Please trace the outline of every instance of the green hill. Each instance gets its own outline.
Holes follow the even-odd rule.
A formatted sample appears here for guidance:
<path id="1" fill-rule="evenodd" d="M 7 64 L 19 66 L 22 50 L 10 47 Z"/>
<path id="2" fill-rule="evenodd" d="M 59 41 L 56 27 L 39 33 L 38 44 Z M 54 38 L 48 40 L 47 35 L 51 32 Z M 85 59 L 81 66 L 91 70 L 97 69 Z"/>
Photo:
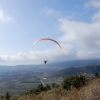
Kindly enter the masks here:
<path id="1" fill-rule="evenodd" d="M 66 68 L 53 74 L 53 75 L 50 76 L 53 77 L 63 77 L 63 78 L 67 76 L 67 75 L 78 74 L 82 74 L 91 75 L 96 73 L 100 73 L 100 64 L 96 64 L 94 65 L 89 65 L 82 67 L 72 67 Z"/>

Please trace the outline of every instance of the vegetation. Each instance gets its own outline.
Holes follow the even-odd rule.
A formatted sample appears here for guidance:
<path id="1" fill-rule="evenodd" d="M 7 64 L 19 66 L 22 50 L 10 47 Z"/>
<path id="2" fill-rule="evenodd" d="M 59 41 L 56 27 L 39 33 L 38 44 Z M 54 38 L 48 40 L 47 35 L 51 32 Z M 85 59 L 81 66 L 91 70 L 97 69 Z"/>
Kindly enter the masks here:
<path id="1" fill-rule="evenodd" d="M 95 76 L 97 78 L 99 78 L 100 77 L 99 73 L 96 73 Z"/>
<path id="2" fill-rule="evenodd" d="M 67 90 L 69 90 L 73 87 L 77 88 L 78 89 L 83 86 L 85 86 L 87 82 L 87 78 L 85 76 L 81 75 L 72 75 L 68 76 L 64 79 L 62 83 L 62 87 Z"/>
<path id="3" fill-rule="evenodd" d="M 22 93 L 22 95 L 33 94 L 38 94 L 44 91 L 47 91 L 51 89 L 50 85 L 46 84 L 46 86 L 43 86 L 41 83 L 40 86 L 39 84 L 37 88 L 34 88 L 30 90 L 26 90 L 26 91 Z"/>
<path id="4" fill-rule="evenodd" d="M 35 88 L 31 89 L 32 90 L 27 90 L 20 96 L 11 96 L 9 92 L 6 92 L 3 97 L 2 95 L 0 100 L 99 100 L 100 98 L 100 75 L 96 73 L 94 76 L 95 77 L 87 77 L 83 75 L 70 75 L 65 78 L 62 83 L 63 84 L 58 86 L 58 85 L 54 83 L 52 85 L 48 85 L 48 84 L 44 86 L 41 84 L 37 86 L 39 87 Z"/>
<path id="5" fill-rule="evenodd" d="M 3 95 L 5 96 L 1 96 L 1 99 L 6 100 L 10 100 L 11 96 L 9 92 L 7 92 Z"/>

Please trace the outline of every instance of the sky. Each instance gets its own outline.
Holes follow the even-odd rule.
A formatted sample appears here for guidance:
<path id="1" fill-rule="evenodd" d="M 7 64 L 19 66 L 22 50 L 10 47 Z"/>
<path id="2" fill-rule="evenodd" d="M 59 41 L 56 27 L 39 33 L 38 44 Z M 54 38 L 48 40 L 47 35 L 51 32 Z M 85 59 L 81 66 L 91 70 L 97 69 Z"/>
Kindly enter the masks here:
<path id="1" fill-rule="evenodd" d="M 16 65 L 37 64 L 42 64 L 44 60 L 48 60 L 48 63 L 63 61 L 72 60 L 93 59 L 96 59 L 100 58 L 100 5 L 100 0 L 8 0 L 0 0 L 0 65 Z M 41 41 L 32 46 L 33 42 L 40 38 L 51 38 L 55 40 L 60 44 L 62 48 L 60 50 L 59 46 L 55 43 L 51 41 Z"/>

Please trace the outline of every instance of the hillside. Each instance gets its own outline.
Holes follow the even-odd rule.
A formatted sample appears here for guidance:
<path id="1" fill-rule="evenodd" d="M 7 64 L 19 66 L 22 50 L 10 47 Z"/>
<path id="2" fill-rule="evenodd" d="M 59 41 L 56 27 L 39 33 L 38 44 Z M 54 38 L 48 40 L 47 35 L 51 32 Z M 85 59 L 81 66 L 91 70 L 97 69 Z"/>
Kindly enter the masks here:
<path id="1" fill-rule="evenodd" d="M 1 97 L 0 100 L 100 100 L 100 74 L 97 74 L 97 73 L 91 77 L 86 76 L 82 75 L 70 75 L 68 76 L 62 81 L 60 85 L 54 84 L 56 85 L 52 84 L 51 86 L 47 84 L 45 86 L 41 84 L 36 87 L 38 88 L 32 88 L 24 91 L 18 96 L 19 95 L 14 95 L 9 92 L 7 92 L 0 96 Z"/>
<path id="2" fill-rule="evenodd" d="M 63 77 L 63 78 L 67 76 L 67 75 L 78 74 L 93 75 L 91 74 L 99 73 L 100 71 L 100 64 L 96 64 L 94 65 L 87 65 L 83 67 L 72 67 L 66 68 L 53 74 L 53 75 L 50 76 L 53 77 Z"/>
<path id="3" fill-rule="evenodd" d="M 37 95 L 30 94 L 21 96 L 20 97 L 16 97 L 17 98 L 15 99 L 13 98 L 15 98 L 14 96 L 11 100 L 96 100 L 100 100 L 100 78 L 95 78 L 97 79 L 92 80 L 89 84 L 84 87 L 83 86 L 80 90 L 73 88 L 71 89 L 73 90 L 68 91 L 63 89 L 60 87 L 54 88 L 46 92 L 43 92 Z"/>
<path id="4" fill-rule="evenodd" d="M 30 97 L 28 96 L 19 97 L 23 100 L 81 100 L 79 99 L 84 100 L 100 100 L 100 79 L 98 80 L 96 80 L 92 81 L 92 83 L 85 87 L 80 90 L 73 89 L 72 91 L 67 91 L 60 88 L 58 88 L 51 90 L 46 93 L 42 93 L 34 98 L 35 99 L 32 98 L 28 99 L 24 99 Z"/>

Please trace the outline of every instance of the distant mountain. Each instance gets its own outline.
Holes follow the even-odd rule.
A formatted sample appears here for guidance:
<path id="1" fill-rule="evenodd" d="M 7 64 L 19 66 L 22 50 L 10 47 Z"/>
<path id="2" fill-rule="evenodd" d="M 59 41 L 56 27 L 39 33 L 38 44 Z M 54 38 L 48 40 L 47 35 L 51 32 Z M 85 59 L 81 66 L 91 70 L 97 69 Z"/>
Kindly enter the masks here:
<path id="1" fill-rule="evenodd" d="M 11 69 L 15 69 L 15 67 L 18 68 L 28 68 L 26 67 L 30 68 L 34 67 L 35 68 L 41 68 L 52 67 L 56 67 L 54 66 L 59 67 L 68 67 L 72 66 L 76 67 L 81 66 L 92 64 L 100 64 L 100 59 L 95 59 L 91 60 L 79 60 L 65 61 L 61 62 L 63 61 L 59 62 L 61 61 L 57 62 L 51 63 L 50 64 L 48 60 L 47 64 L 43 64 L 45 63 L 38 65 L 31 65 L 33 64 L 29 65 L 19 65 L 11 66 L 7 65 L 9 66 L 5 65 L 0 65 L 0 70 L 3 69 L 8 69 L 8 71 L 11 67 Z"/>
<path id="2" fill-rule="evenodd" d="M 32 70 L 33 68 L 34 72 L 36 70 L 42 70 L 47 69 L 49 72 L 51 70 L 53 72 L 61 70 L 65 68 L 72 67 L 77 67 L 82 66 L 80 67 L 92 64 L 100 64 L 100 60 L 98 59 L 94 59 L 96 60 L 80 60 L 66 61 L 61 62 L 49 63 L 49 62 L 48 60 L 47 64 L 43 64 L 45 63 L 38 65 L 23 65 L 9 66 L 5 65 L 7 66 L 3 65 L 0 65 L 0 71 L 2 72 L 4 70 L 8 71 L 23 70 L 23 69 L 29 71 L 27 70 Z"/>
<path id="3" fill-rule="evenodd" d="M 82 67 L 72 67 L 66 68 L 53 74 L 51 77 L 63 77 L 63 78 L 67 76 L 67 75 L 78 74 L 85 74 L 92 75 L 90 74 L 100 73 L 100 64 L 91 65 L 93 64 Z"/>
<path id="4" fill-rule="evenodd" d="M 51 63 L 47 63 L 47 66 L 53 66 L 62 67 L 60 66 L 65 67 L 72 67 L 70 66 L 76 67 L 88 65 L 93 64 L 100 64 L 100 59 L 97 59 L 93 60 L 79 60 L 67 61 L 59 62 Z"/>

